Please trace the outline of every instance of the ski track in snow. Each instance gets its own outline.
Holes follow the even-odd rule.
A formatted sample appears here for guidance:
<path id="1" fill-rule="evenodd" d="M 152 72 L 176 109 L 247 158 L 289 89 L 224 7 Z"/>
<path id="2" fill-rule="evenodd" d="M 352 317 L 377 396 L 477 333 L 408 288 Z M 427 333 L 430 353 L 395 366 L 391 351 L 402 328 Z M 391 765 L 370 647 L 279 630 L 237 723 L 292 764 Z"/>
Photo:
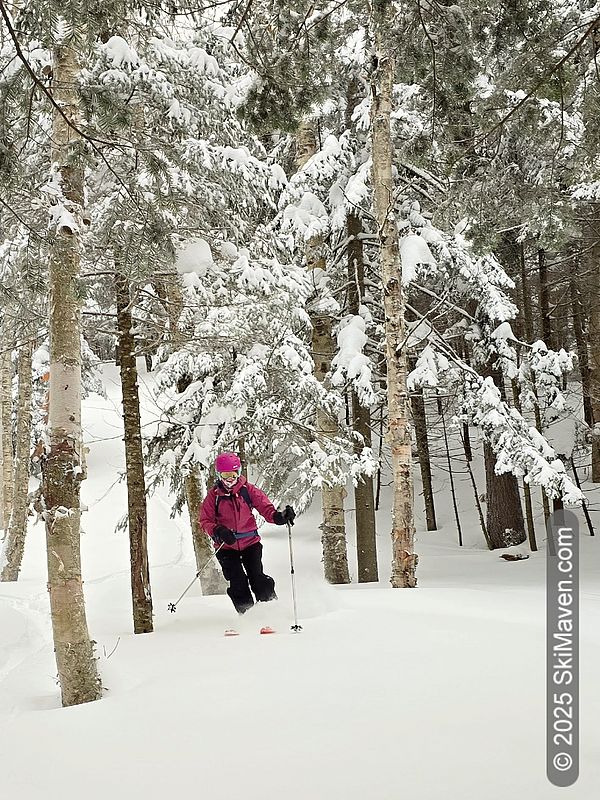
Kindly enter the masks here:
<path id="1" fill-rule="evenodd" d="M 0 602 L 0 778 L 3 796 L 20 800 L 101 800 L 143 793 L 145 800 L 204 795 L 212 800 L 327 800 L 338 796 L 348 800 L 409 798 L 413 800 L 504 800 L 512 796 L 536 800 L 592 800 L 600 787 L 600 694 L 596 672 L 600 658 L 600 606 L 598 541 L 582 534 L 581 651 L 581 776 L 573 788 L 555 789 L 545 778 L 544 698 L 545 682 L 544 550 L 521 562 L 507 563 L 485 550 L 474 514 L 465 514 L 465 548 L 458 550 L 449 503 L 438 502 L 439 532 L 417 534 L 419 588 L 410 592 L 389 589 L 389 511 L 378 513 L 381 582 L 334 587 L 323 583 L 317 507 L 310 509 L 293 528 L 300 633 L 293 633 L 287 535 L 272 525 L 263 528 L 265 570 L 275 578 L 279 601 L 258 606 L 238 620 L 226 596 L 203 597 L 197 581 L 172 615 L 167 610 L 197 571 L 186 517 L 169 520 L 170 503 L 162 490 L 149 499 L 149 540 L 155 633 L 136 637 L 131 632 L 128 538 L 112 530 L 126 507 L 125 486 L 113 482 L 123 464 L 122 441 L 113 435 L 120 417 L 114 368 L 107 368 L 109 399 L 86 400 L 85 430 L 94 434 L 84 495 L 99 498 L 83 519 L 82 560 L 87 615 L 105 691 L 101 702 L 61 710 L 51 634 L 42 525 L 30 525 L 20 582 L 1 585 Z M 460 508 L 470 508 L 470 485 L 457 479 L 464 492 Z M 349 540 L 350 568 L 356 575 L 355 548 Z M 276 636 L 260 636 L 263 624 L 276 628 Z M 151 378 L 143 376 L 143 396 L 151 393 Z M 238 637 L 223 637 L 230 626 L 240 631 Z M 435 480 L 440 487 L 447 478 L 440 471 Z M 68 753 L 68 781 L 62 771 Z"/>

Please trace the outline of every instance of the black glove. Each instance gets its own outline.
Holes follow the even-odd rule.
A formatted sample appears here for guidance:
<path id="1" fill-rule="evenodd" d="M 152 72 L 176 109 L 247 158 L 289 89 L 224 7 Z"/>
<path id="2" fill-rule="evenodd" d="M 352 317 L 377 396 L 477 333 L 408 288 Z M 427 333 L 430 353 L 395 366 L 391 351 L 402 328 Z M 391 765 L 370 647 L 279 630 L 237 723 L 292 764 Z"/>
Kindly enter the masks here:
<path id="1" fill-rule="evenodd" d="M 289 522 L 290 525 L 293 525 L 296 514 L 291 506 L 287 505 L 283 512 L 277 511 L 275 513 L 273 519 L 274 524 L 280 525 L 284 525 Z"/>
<path id="2" fill-rule="evenodd" d="M 218 544 L 224 543 L 228 545 L 235 545 L 237 541 L 235 533 L 226 527 L 221 525 L 217 525 L 214 529 L 213 533 L 213 537 L 214 541 Z"/>

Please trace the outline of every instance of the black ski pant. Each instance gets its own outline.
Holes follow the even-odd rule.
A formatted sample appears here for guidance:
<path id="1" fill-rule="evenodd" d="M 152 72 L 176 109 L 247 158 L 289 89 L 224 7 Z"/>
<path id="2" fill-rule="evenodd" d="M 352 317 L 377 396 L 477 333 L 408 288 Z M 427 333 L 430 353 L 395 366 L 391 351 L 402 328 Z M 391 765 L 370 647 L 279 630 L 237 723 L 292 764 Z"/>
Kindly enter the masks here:
<path id="1" fill-rule="evenodd" d="M 242 614 L 254 605 L 253 592 L 257 602 L 262 602 L 277 599 L 275 592 L 275 584 L 273 578 L 264 573 L 262 562 L 262 543 L 258 542 L 244 549 L 237 550 L 221 549 L 216 556 L 222 568 L 224 577 L 230 584 L 227 591 L 238 613 Z"/>

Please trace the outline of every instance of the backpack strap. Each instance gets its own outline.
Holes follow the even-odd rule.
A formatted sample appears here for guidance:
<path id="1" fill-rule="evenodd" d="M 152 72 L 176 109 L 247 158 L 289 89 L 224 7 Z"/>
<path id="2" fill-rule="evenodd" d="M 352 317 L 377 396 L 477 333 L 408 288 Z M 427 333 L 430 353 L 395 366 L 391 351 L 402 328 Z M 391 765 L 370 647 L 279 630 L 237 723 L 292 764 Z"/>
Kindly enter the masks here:
<path id="1" fill-rule="evenodd" d="M 251 511 L 253 507 L 247 486 L 244 484 L 239 491 L 240 496 L 242 497 L 250 509 Z M 226 498 L 231 498 L 233 495 L 224 495 L 216 494 L 215 511 L 215 518 L 219 517 L 218 516 L 219 506 L 221 501 Z"/>

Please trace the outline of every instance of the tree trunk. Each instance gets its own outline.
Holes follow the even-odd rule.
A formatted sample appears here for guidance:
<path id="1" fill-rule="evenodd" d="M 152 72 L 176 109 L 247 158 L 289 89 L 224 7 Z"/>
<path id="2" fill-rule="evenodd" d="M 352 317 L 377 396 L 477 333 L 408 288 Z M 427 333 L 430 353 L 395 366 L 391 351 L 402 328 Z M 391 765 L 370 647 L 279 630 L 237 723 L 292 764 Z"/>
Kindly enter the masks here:
<path id="1" fill-rule="evenodd" d="M 413 490 L 408 394 L 406 388 L 405 295 L 402 283 L 398 236 L 394 211 L 394 189 L 392 175 L 392 146 L 390 121 L 395 70 L 394 50 L 390 37 L 392 26 L 392 6 L 390 0 L 382 0 L 372 4 L 371 18 L 375 48 L 375 67 L 372 79 L 372 181 L 374 192 L 374 207 L 379 236 L 385 324 L 388 400 L 388 432 L 391 454 L 393 478 L 392 529 L 392 571 L 391 582 L 393 587 L 415 587 L 418 558 L 414 552 Z"/>
<path id="2" fill-rule="evenodd" d="M 344 486 L 323 484 L 321 491 L 322 497 L 323 521 L 321 526 L 325 580 L 333 584 L 342 584 L 350 582 L 347 552 L 344 512 L 344 499 L 346 492 Z M 317 316 L 313 314 L 312 319 L 313 328 L 312 341 L 313 358 L 315 362 L 315 375 L 320 382 L 324 382 L 326 376 L 330 370 L 332 360 L 335 354 L 331 318 L 323 315 Z M 338 432 L 338 421 L 323 409 L 318 407 L 316 415 L 316 426 L 319 437 L 334 438 Z"/>
<path id="3" fill-rule="evenodd" d="M 121 377 L 128 504 L 128 522 L 130 546 L 131 588 L 133 612 L 134 633 L 147 633 L 153 630 L 151 593 L 147 545 L 147 512 L 145 479 L 141 430 L 137 367 L 135 353 L 135 344 L 132 328 L 131 301 L 129 281 L 118 272 L 115 277 L 115 289 L 119 340 L 118 349 L 118 362 Z"/>
<path id="4" fill-rule="evenodd" d="M 31 412 L 33 339 L 21 346 L 19 351 L 18 372 L 18 389 L 15 468 L 12 508 L 4 549 L 3 566 L 0 581 L 17 581 L 20 570 L 24 551 L 27 526 L 28 497 L 30 466 L 31 435 L 32 419 Z"/>
<path id="5" fill-rule="evenodd" d="M 2 449 L 1 453 L 2 461 L 2 481 L 3 493 L 1 515 L 2 527 L 5 532 L 8 526 L 12 508 L 14 463 L 13 454 L 12 414 L 12 385 L 13 371 L 9 341 L 12 341 L 5 326 L 1 326 L 0 347 L 2 351 L 0 355 L 0 413 L 1 417 L 0 428 L 2 435 Z"/>
<path id="6" fill-rule="evenodd" d="M 84 197 L 84 166 L 76 156 L 81 139 L 57 110 L 53 108 L 51 159 L 57 170 L 55 178 L 62 193 L 61 202 L 75 221 L 70 225 L 63 219 L 52 232 L 49 259 L 49 283 L 50 387 L 48 439 L 49 450 L 44 463 L 44 490 L 49 592 L 55 651 L 63 705 L 68 706 L 100 699 L 102 689 L 87 624 L 81 576 L 80 543 L 81 401 L 81 294 L 79 289 L 80 235 Z M 78 95 L 79 66 L 75 51 L 69 43 L 56 48 L 53 54 L 53 98 L 67 119 L 79 122 Z"/>
<path id="7" fill-rule="evenodd" d="M 484 446 L 484 456 L 486 480 L 487 515 L 486 523 L 491 550 L 520 544 L 526 540 L 525 526 L 517 478 L 512 473 L 505 473 L 498 475 L 495 471 L 496 457 L 490 445 L 485 441 Z M 488 364 L 483 371 L 484 377 L 492 377 L 497 387 L 503 381 L 503 377 L 497 368 L 491 368 Z"/>
<path id="8" fill-rule="evenodd" d="M 585 326 L 585 312 L 581 299 L 581 295 L 578 277 L 578 256 L 575 256 L 569 278 L 570 297 L 573 328 L 576 343 L 582 386 L 582 397 L 585 423 L 593 428 L 593 413 L 590 386 L 590 371 L 587 340 L 584 332 Z"/>
<path id="9" fill-rule="evenodd" d="M 323 520 L 321 525 L 324 568 L 325 579 L 332 584 L 342 584 L 350 582 L 348 563 L 344 514 L 344 499 L 346 492 L 344 486 L 328 485 L 324 483 L 321 490 Z M 312 326 L 312 351 L 315 368 L 315 375 L 320 383 L 324 382 L 331 369 L 331 363 L 336 351 L 332 330 L 334 321 L 330 314 L 309 310 Z M 308 122 L 304 122 L 299 127 L 296 138 L 296 165 L 298 172 L 317 150 L 317 144 L 313 126 Z M 338 421 L 323 409 L 319 407 L 316 412 L 316 426 L 318 438 L 335 438 L 338 433 Z M 318 238 L 308 243 L 306 254 L 307 269 L 311 270 L 326 267 L 320 252 L 322 243 Z"/>
<path id="10" fill-rule="evenodd" d="M 556 346 L 554 331 L 551 315 L 550 292 L 550 286 L 546 258 L 546 251 L 540 248 L 538 252 L 539 283 L 540 291 L 540 313 L 541 319 L 542 337 L 548 349 L 555 350 Z"/>
<path id="11" fill-rule="evenodd" d="M 487 490 L 487 512 L 486 525 L 491 549 L 502 548 L 523 543 L 526 539 L 525 527 L 522 510 L 518 484 L 514 475 L 507 473 L 499 475 L 495 473 L 496 458 L 490 445 L 486 442 L 484 446 L 484 454 Z"/>
<path id="12" fill-rule="evenodd" d="M 412 409 L 412 416 L 414 425 L 417 450 L 422 481 L 426 516 L 426 526 L 429 531 L 437 529 L 432 481 L 430 455 L 428 442 L 427 421 L 423 392 L 422 388 L 413 392 L 411 401 Z"/>
<path id="13" fill-rule="evenodd" d="M 193 467 L 188 475 L 184 476 L 185 497 L 190 523 L 197 570 L 200 574 L 199 579 L 203 595 L 211 595 L 226 594 L 227 584 L 215 559 L 211 560 L 214 550 L 209 538 L 199 525 L 199 510 L 203 497 L 200 478 L 197 467 Z M 158 285 L 163 293 L 165 308 L 167 313 L 170 336 L 170 349 L 174 351 L 182 346 L 182 334 L 179 328 L 179 323 L 184 303 L 181 288 L 180 277 L 174 273 L 170 281 Z M 185 376 L 177 391 L 185 391 L 190 381 L 189 376 Z"/>
<path id="14" fill-rule="evenodd" d="M 358 574 L 358 582 L 370 582 L 378 580 L 375 509 L 373 480 L 372 476 L 363 476 L 354 489 Z M 359 315 L 361 299 L 364 293 L 364 257 L 361 237 L 362 229 L 361 218 L 350 212 L 347 218 L 348 252 L 348 274 L 349 284 L 348 307 L 349 314 Z M 372 448 L 371 423 L 370 409 L 361 405 L 357 392 L 353 388 L 351 392 L 352 426 L 354 431 L 361 438 L 354 443 L 355 452 L 360 453 L 363 447 Z"/>
<path id="15" fill-rule="evenodd" d="M 203 595 L 216 595 L 225 593 L 227 584 L 215 560 L 210 558 L 214 555 L 214 550 L 207 535 L 200 527 L 198 509 L 203 499 L 200 480 L 196 469 L 184 478 L 185 484 L 186 500 L 189 512 L 197 570 L 202 570 L 199 578 Z"/>
<path id="16" fill-rule="evenodd" d="M 600 482 L 600 203 L 589 203 L 585 213 L 584 224 L 583 249 L 585 253 L 585 264 L 589 275 L 588 284 L 588 294 L 590 302 L 588 340 L 590 348 L 589 366 L 590 370 L 590 394 L 594 427 L 592 441 L 592 481 L 596 483 Z"/>

